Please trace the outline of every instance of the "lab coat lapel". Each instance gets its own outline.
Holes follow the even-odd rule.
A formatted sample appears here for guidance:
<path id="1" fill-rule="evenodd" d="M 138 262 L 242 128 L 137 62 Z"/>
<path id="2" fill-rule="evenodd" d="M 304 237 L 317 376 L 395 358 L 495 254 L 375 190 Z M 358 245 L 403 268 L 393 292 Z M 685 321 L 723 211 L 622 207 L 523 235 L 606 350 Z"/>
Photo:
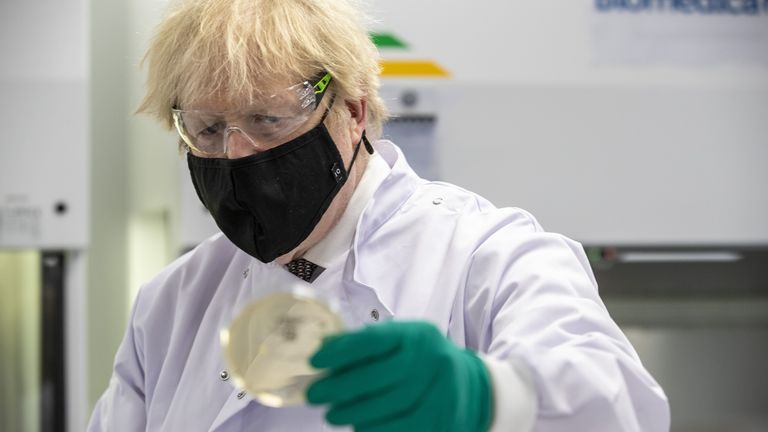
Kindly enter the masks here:
<path id="1" fill-rule="evenodd" d="M 368 258 L 366 249 L 370 246 L 368 240 L 383 224 L 393 216 L 424 181 L 408 165 L 399 148 L 387 141 L 377 141 L 375 148 L 391 168 L 390 174 L 381 184 L 364 210 L 358 222 L 351 252 L 343 276 L 346 295 L 359 323 L 366 324 L 390 319 L 394 316 L 392 304 L 378 290 L 384 281 L 378 280 L 374 274 L 360 271 L 359 260 Z"/>
<path id="2" fill-rule="evenodd" d="M 255 403 L 247 393 L 241 398 L 236 397 L 241 391 L 237 389 L 233 389 L 227 400 L 219 412 L 208 432 L 215 432 L 230 419 L 242 410 L 246 408 L 250 403 Z"/>
<path id="3" fill-rule="evenodd" d="M 348 305 L 350 310 L 346 311 L 348 324 L 356 326 L 360 326 L 373 323 L 379 321 L 386 321 L 392 319 L 394 315 L 391 308 L 383 301 L 374 287 L 370 285 L 355 279 L 356 258 L 354 253 L 349 253 L 344 271 L 343 278 L 344 296 L 349 303 Z M 354 320 L 350 323 L 350 318 Z"/>
<path id="4" fill-rule="evenodd" d="M 426 262 L 428 275 L 412 275 L 404 281 L 397 274 L 402 271 L 419 272 L 411 266 L 414 259 L 412 248 L 397 250 L 383 230 L 391 229 L 393 217 L 403 209 L 404 204 L 413 200 L 429 198 L 413 196 L 428 182 L 418 176 L 408 165 L 399 148 L 387 141 L 378 141 L 376 149 L 391 167 L 391 172 L 375 193 L 359 220 L 352 252 L 352 285 L 361 288 L 356 290 L 357 298 L 362 300 L 365 306 L 371 305 L 375 298 L 391 318 L 396 313 L 399 318 L 420 318 L 432 321 L 447 333 L 454 295 L 431 287 L 444 285 L 450 287 L 451 276 L 462 269 L 462 262 L 450 263 L 451 256 L 441 257 L 447 261 L 441 265 L 447 266 L 441 271 L 431 270 L 436 268 L 433 262 Z M 403 282 L 422 281 L 429 285 L 404 286 Z M 434 241 L 441 241 L 451 237 L 453 233 L 451 229 Z M 407 227 L 399 227 L 396 232 L 401 232 Z M 437 259 L 431 255 L 427 261 Z M 366 308 L 357 308 L 366 312 Z"/>
<path id="5" fill-rule="evenodd" d="M 391 168 L 390 174 L 384 179 L 366 207 L 358 222 L 354 244 L 364 243 L 368 237 L 389 219 L 416 190 L 419 185 L 426 182 L 417 175 L 408 164 L 399 148 L 389 141 L 377 141 L 375 145 L 376 150 Z"/>

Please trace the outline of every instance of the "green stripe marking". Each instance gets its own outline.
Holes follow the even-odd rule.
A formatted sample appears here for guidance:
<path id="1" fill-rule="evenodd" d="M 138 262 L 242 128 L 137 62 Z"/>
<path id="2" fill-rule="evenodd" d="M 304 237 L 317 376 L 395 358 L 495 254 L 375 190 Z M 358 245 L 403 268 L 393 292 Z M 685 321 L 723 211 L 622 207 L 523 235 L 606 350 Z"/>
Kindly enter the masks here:
<path id="1" fill-rule="evenodd" d="M 375 45 L 379 48 L 392 48 L 407 49 L 408 47 L 403 41 L 399 39 L 394 35 L 390 33 L 381 33 L 371 32 L 370 36 Z"/>

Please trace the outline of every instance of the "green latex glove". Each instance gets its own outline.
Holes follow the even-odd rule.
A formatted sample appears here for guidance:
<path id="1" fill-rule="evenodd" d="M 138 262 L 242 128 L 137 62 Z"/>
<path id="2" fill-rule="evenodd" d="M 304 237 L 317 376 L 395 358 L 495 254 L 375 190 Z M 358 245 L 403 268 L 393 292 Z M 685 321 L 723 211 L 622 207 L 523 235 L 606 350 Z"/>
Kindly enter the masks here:
<path id="1" fill-rule="evenodd" d="M 314 368 L 328 368 L 328 373 L 307 389 L 307 400 L 312 404 L 330 404 L 326 417 L 329 423 L 336 425 L 352 425 L 357 432 L 448 431 L 475 432 L 488 430 L 491 416 L 491 392 L 489 375 L 482 361 L 471 351 L 459 348 L 441 334 L 437 328 L 427 322 L 390 322 L 366 327 L 358 331 L 328 338 L 310 360 Z"/>

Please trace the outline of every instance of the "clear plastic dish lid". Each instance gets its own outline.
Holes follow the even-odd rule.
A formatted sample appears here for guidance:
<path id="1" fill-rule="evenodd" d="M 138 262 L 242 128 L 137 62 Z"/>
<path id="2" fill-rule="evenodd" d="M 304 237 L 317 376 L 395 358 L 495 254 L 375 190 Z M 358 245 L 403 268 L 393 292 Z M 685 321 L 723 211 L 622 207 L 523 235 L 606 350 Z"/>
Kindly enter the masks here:
<path id="1" fill-rule="evenodd" d="M 309 359 L 320 346 L 324 337 L 341 331 L 344 327 L 343 321 L 327 302 L 296 292 L 277 292 L 258 299 L 243 308 L 226 329 L 221 331 L 220 338 L 226 364 L 236 386 L 245 390 L 257 401 L 267 406 L 276 407 L 304 404 L 306 387 L 322 372 L 309 365 Z"/>

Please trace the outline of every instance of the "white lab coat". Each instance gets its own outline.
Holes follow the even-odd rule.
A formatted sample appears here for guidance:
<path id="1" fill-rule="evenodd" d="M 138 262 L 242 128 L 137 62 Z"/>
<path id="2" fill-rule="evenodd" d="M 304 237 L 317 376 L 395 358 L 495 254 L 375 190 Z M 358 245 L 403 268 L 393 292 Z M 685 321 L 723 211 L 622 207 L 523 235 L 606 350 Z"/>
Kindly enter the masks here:
<path id="1" fill-rule="evenodd" d="M 595 281 L 581 245 L 561 235 L 545 232 L 530 214 L 517 208 L 496 208 L 480 196 L 449 184 L 422 180 L 411 170 L 397 146 L 381 140 L 375 146 L 391 168 L 360 217 L 351 250 L 319 276 L 311 287 L 339 300 L 348 326 L 355 327 L 390 319 L 419 319 L 431 321 L 459 346 L 466 346 L 488 357 L 523 367 L 535 390 L 536 406 L 534 431 L 666 431 L 669 427 L 669 409 L 665 394 L 642 365 L 634 349 L 610 317 L 598 295 Z M 323 421 L 324 410 L 310 407 L 268 408 L 252 400 L 219 376 L 225 368 L 217 336 L 222 328 L 247 301 L 275 289 L 304 283 L 274 263 L 264 264 L 245 254 L 219 233 L 179 259 L 141 289 L 134 306 L 127 332 L 118 352 L 110 385 L 95 408 L 89 431 L 337 431 Z"/>

